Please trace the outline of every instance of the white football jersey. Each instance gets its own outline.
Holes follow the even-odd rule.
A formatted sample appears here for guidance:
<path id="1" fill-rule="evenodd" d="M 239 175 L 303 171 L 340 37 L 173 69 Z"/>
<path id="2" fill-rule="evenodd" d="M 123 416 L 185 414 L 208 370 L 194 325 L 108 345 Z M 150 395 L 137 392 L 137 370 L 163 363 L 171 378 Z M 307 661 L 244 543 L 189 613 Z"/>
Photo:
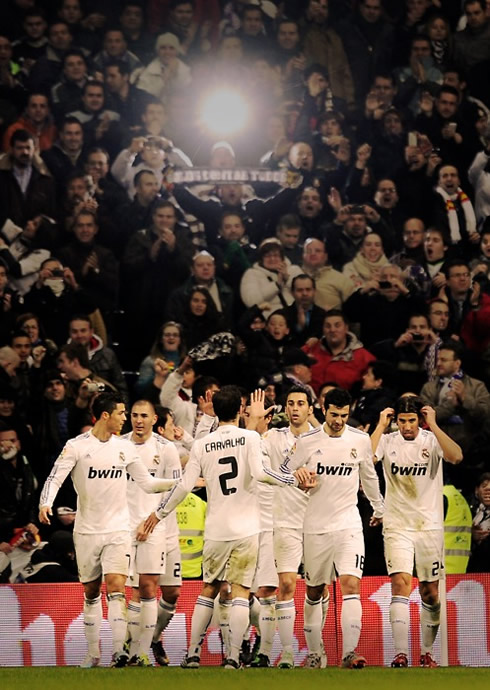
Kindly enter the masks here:
<path id="1" fill-rule="evenodd" d="M 205 479 L 208 501 L 204 537 L 214 541 L 228 541 L 244 538 L 260 532 L 260 515 L 256 487 L 256 480 L 281 485 L 297 483 L 292 475 L 274 472 L 263 465 L 263 450 L 260 437 L 255 431 L 244 430 L 230 424 L 224 424 L 214 432 L 194 442 L 182 482 L 175 487 L 163 501 L 157 513 L 159 517 L 163 517 L 176 507 L 192 489 L 200 475 Z"/>
<path id="2" fill-rule="evenodd" d="M 348 425 L 339 437 L 329 436 L 321 426 L 304 434 L 296 440 L 295 447 L 282 467 L 292 471 L 303 466 L 317 473 L 318 486 L 311 491 L 305 514 L 304 527 L 304 534 L 319 534 L 351 528 L 363 529 L 357 505 L 357 495 L 361 481 L 363 489 L 375 512 L 376 517 L 382 517 L 384 506 L 374 465 L 369 435 Z"/>
<path id="3" fill-rule="evenodd" d="M 101 442 L 89 431 L 68 441 L 55 463 L 44 485 L 40 499 L 40 506 L 52 506 L 58 491 L 63 482 L 70 473 L 77 493 L 77 512 L 73 530 L 78 533 L 105 533 L 130 530 L 130 524 L 126 488 L 128 472 L 146 492 L 161 492 L 170 488 L 175 484 L 175 480 L 153 478 L 140 460 L 133 444 L 116 436 L 111 436 L 107 442 Z"/>
<path id="4" fill-rule="evenodd" d="M 443 492 L 442 464 L 443 452 L 434 434 L 427 430 L 420 429 L 414 440 L 405 440 L 399 431 L 382 435 L 375 454 L 382 463 L 386 484 L 386 510 L 383 522 L 385 529 L 422 530 L 443 529 Z"/>
<path id="5" fill-rule="evenodd" d="M 173 443 L 154 433 L 143 443 L 136 443 L 131 440 L 132 433 L 128 433 L 121 437 L 128 440 L 151 475 L 155 477 L 171 479 L 178 481 L 181 477 L 181 465 L 178 451 Z M 151 512 L 155 511 L 161 500 L 162 496 L 158 494 L 146 494 L 132 478 L 128 475 L 127 494 L 131 530 L 136 530 L 140 523 L 146 519 Z M 159 524 L 156 529 L 166 529 L 167 538 L 178 535 L 178 530 L 175 512 Z"/>
<path id="6" fill-rule="evenodd" d="M 275 528 L 283 528 L 302 529 L 309 494 L 294 486 L 288 486 L 283 489 L 276 489 L 271 487 L 273 494 L 273 524 Z M 272 469 L 280 473 L 280 468 L 293 448 L 298 437 L 294 436 L 289 427 L 278 429 L 270 429 L 263 437 L 264 446 L 270 459 Z"/>

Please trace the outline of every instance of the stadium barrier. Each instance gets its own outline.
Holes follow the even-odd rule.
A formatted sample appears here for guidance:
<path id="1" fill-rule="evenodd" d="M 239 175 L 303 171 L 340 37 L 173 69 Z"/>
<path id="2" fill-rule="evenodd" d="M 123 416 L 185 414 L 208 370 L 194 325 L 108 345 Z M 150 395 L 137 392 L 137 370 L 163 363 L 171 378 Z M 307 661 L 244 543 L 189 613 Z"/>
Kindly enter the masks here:
<path id="1" fill-rule="evenodd" d="M 0 666 L 78 665 L 85 656 L 86 650 L 82 619 L 83 591 L 80 584 L 26 584 L 22 585 L 0 585 Z M 477 666 L 490 666 L 490 574 L 447 576 L 447 605 L 449 665 Z M 389 665 L 394 655 L 388 612 L 391 595 L 389 579 L 384 577 L 367 577 L 362 580 L 363 625 L 359 650 L 367 659 L 369 665 Z M 163 641 L 172 665 L 179 664 L 187 647 L 193 606 L 201 587 L 201 582 L 190 581 L 184 583 L 176 614 L 164 634 Z M 324 637 L 329 664 L 338 664 L 341 647 L 340 616 L 341 596 L 338 586 L 331 588 L 331 602 Z M 299 666 L 307 654 L 303 630 L 303 604 L 305 588 L 303 581 L 299 581 L 296 593 L 295 658 Z M 410 597 L 411 636 L 410 641 L 410 656 L 417 665 L 420 651 L 420 633 L 419 620 L 420 598 L 416 587 Z M 202 660 L 203 665 L 218 665 L 222 659 L 222 648 L 218 629 L 211 626 L 203 647 Z M 111 637 L 108 621 L 104 618 L 101 634 L 102 664 L 108 664 L 111 656 Z M 277 632 L 271 658 L 276 661 L 281 650 Z M 436 642 L 435 655 L 439 660 L 440 648 Z M 104 617 L 108 613 L 104 602 Z"/>

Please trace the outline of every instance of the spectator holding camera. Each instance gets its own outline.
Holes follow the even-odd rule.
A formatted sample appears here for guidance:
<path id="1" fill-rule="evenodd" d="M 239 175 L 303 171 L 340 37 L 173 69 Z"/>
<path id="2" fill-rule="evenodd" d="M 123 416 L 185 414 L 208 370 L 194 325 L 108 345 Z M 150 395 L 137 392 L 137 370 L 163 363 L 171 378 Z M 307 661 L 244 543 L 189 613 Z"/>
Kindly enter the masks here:
<path id="1" fill-rule="evenodd" d="M 94 311 L 95 305 L 89 295 L 79 286 L 71 269 L 65 268 L 59 260 L 54 258 L 48 258 L 41 265 L 38 278 L 24 298 L 24 303 L 27 310 L 36 314 L 43 324 L 46 336 L 59 345 L 66 342 L 68 334 L 68 323 L 73 313 L 90 313 Z"/>
<path id="2" fill-rule="evenodd" d="M 437 341 L 437 335 L 431 330 L 428 317 L 425 313 L 415 313 L 409 317 L 407 329 L 399 337 L 379 342 L 372 346 L 371 350 L 378 358 L 392 362 L 395 366 L 397 371 L 397 390 L 398 394 L 408 391 L 412 391 L 418 394 L 423 385 L 427 380 L 427 372 L 425 366 L 426 355 L 429 347 Z"/>
<path id="3" fill-rule="evenodd" d="M 347 299 L 343 308 L 348 319 L 352 322 L 360 324 L 360 336 L 363 343 L 368 349 L 372 344 L 383 340 L 396 339 L 405 329 L 409 318 L 413 313 L 422 311 L 425 303 L 412 295 L 403 280 L 402 272 L 399 266 L 392 264 L 380 268 L 379 279 L 367 282 Z"/>
<path id="4" fill-rule="evenodd" d="M 116 391 L 116 388 L 110 382 L 94 373 L 90 368 L 90 364 L 87 350 L 85 346 L 74 343 L 69 343 L 61 347 L 58 354 L 57 364 L 59 369 L 64 375 L 66 383 L 66 394 L 68 398 L 74 401 L 75 405 L 81 409 L 87 409 L 93 396 L 98 393 L 105 390 L 110 391 Z"/>

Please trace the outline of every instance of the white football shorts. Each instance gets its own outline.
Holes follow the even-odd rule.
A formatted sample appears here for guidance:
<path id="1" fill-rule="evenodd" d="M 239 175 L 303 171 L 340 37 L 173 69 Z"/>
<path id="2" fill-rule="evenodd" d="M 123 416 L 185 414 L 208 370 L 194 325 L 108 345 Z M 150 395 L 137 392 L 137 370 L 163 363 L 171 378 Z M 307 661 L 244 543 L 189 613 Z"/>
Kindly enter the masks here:
<path id="1" fill-rule="evenodd" d="M 256 570 L 252 587 L 252 591 L 256 591 L 260 587 L 278 587 L 278 576 L 274 561 L 273 544 L 273 536 L 272 531 L 265 531 L 260 533 L 259 538 L 259 546 L 257 564 Z"/>
<path id="2" fill-rule="evenodd" d="M 324 584 L 329 584 L 335 579 L 335 575 L 351 575 L 361 579 L 364 563 L 364 541 L 362 529 L 346 529 L 322 534 L 304 534 L 304 556 L 305 578 L 308 585 L 314 587 Z"/>
<path id="3" fill-rule="evenodd" d="M 273 536 L 274 556 L 277 573 L 297 573 L 303 557 L 303 534 L 302 529 L 286 528 L 278 528 L 274 530 Z"/>
<path id="4" fill-rule="evenodd" d="M 131 538 L 129 530 L 99 534 L 83 534 L 73 533 L 80 582 L 85 583 L 91 582 L 106 574 L 115 574 L 128 575 L 129 569 L 131 549 Z"/>
<path id="5" fill-rule="evenodd" d="M 432 582 L 442 579 L 444 572 L 444 541 L 443 530 L 423 530 L 419 531 L 388 529 L 384 529 L 384 545 L 385 557 L 388 575 L 400 572 L 411 574 L 415 573 L 419 580 L 423 582 Z"/>
<path id="6" fill-rule="evenodd" d="M 258 552 L 259 534 L 240 539 L 223 542 L 205 540 L 203 552 L 203 582 L 212 583 L 216 581 L 226 581 L 232 584 L 238 584 L 244 587 L 250 588 L 253 580 L 257 562 Z"/>

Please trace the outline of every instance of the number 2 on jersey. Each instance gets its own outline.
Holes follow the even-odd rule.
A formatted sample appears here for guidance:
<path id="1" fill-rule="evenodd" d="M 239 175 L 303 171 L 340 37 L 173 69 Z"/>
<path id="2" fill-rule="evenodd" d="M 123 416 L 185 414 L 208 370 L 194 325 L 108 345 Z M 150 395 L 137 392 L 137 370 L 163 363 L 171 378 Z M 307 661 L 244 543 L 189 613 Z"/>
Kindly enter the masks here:
<path id="1" fill-rule="evenodd" d="M 225 496 L 233 494 L 237 491 L 236 487 L 229 487 L 227 483 L 238 476 L 238 466 L 236 458 L 232 456 L 227 456 L 219 459 L 219 465 L 230 465 L 230 470 L 221 474 L 219 477 L 220 486 L 223 494 Z"/>

